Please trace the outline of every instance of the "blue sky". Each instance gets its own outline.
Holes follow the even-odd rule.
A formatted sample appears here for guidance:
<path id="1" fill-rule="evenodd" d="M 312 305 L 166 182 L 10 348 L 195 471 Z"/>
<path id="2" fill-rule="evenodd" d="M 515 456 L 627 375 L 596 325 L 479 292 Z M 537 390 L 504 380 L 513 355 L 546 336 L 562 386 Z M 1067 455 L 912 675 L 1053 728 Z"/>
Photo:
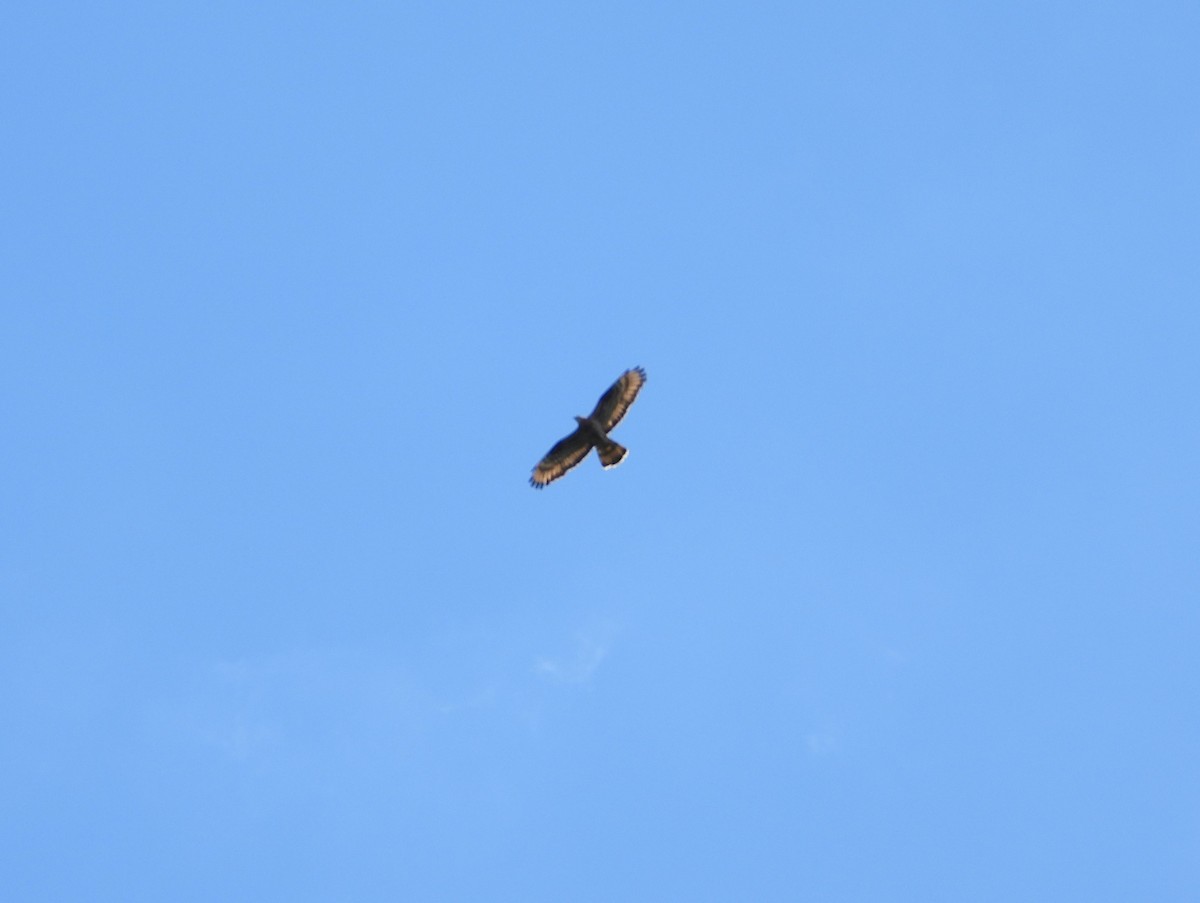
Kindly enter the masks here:
<path id="1" fill-rule="evenodd" d="M 3 144 L 0 502 L 0 881 L 12 900 L 327 900 L 1192 901 L 1200 891 L 1200 405 L 1200 8 L 1191 3 L 123 4 L 24 4 L 5 13 L 0 60 Z M 631 456 L 607 473 L 592 459 L 540 494 L 526 484 L 530 468 L 623 369 L 641 364 L 650 380 L 616 435 Z"/>

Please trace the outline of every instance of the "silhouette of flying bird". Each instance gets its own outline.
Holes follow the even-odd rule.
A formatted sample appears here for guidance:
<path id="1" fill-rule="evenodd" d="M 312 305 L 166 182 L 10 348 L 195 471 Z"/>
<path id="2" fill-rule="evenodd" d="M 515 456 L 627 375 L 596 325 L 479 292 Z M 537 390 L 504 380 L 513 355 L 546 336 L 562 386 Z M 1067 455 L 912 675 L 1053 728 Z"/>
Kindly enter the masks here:
<path id="1" fill-rule="evenodd" d="M 646 381 L 646 373 L 640 366 L 624 372 L 600 398 L 595 408 L 587 418 L 575 416 L 578 426 L 575 431 L 555 444 L 531 472 L 530 485 L 539 490 L 562 476 L 585 459 L 592 448 L 596 447 L 602 466 L 607 469 L 622 463 L 629 452 L 625 447 L 610 439 L 607 434 L 620 422 Z"/>

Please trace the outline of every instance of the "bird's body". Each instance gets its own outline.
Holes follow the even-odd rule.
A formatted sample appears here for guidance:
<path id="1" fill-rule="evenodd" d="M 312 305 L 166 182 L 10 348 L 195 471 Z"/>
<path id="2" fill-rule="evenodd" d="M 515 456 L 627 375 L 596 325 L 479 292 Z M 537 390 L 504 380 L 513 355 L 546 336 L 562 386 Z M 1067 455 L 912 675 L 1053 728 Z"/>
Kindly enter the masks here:
<path id="1" fill-rule="evenodd" d="M 592 448 L 596 448 L 602 465 L 607 469 L 621 463 L 628 454 L 627 449 L 609 438 L 608 434 L 620 421 L 646 381 L 646 373 L 640 366 L 626 371 L 601 397 L 592 413 L 586 417 L 575 416 L 578 429 L 554 445 L 533 470 L 530 480 L 532 486 L 539 489 L 560 477 L 583 460 Z"/>
<path id="2" fill-rule="evenodd" d="M 608 441 L 607 433 L 602 424 L 592 417 L 581 417 L 576 414 L 575 419 L 581 429 L 583 429 L 593 440 L 597 445 Z"/>

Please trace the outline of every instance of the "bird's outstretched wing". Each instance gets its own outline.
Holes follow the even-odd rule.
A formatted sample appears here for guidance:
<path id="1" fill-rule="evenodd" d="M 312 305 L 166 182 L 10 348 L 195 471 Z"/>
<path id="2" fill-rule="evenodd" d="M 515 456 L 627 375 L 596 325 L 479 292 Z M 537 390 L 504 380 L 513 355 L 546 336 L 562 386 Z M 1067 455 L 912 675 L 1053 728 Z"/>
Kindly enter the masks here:
<path id="1" fill-rule="evenodd" d="M 614 428 L 621 420 L 646 381 L 645 371 L 639 366 L 624 372 L 612 386 L 602 395 L 590 417 L 601 425 L 606 432 Z"/>
<path id="2" fill-rule="evenodd" d="M 591 439 L 580 428 L 555 444 L 552 448 L 535 467 L 530 478 L 530 484 L 535 488 L 540 489 L 562 476 L 585 458 L 593 446 Z"/>

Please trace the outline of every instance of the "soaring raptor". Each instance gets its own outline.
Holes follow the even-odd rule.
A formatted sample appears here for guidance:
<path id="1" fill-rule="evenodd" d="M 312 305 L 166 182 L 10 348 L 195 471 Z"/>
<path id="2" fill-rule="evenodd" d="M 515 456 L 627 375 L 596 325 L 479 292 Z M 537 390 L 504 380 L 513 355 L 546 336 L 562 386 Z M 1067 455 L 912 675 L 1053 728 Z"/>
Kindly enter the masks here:
<path id="1" fill-rule="evenodd" d="M 529 483 L 538 490 L 562 476 L 586 457 L 592 448 L 596 448 L 602 465 L 607 469 L 615 466 L 622 462 L 628 453 L 627 449 L 609 438 L 607 434 L 619 423 L 646 381 L 646 373 L 640 366 L 624 372 L 618 379 L 601 397 L 589 417 L 575 417 L 578 426 L 575 431 L 554 445 L 533 470 Z"/>

